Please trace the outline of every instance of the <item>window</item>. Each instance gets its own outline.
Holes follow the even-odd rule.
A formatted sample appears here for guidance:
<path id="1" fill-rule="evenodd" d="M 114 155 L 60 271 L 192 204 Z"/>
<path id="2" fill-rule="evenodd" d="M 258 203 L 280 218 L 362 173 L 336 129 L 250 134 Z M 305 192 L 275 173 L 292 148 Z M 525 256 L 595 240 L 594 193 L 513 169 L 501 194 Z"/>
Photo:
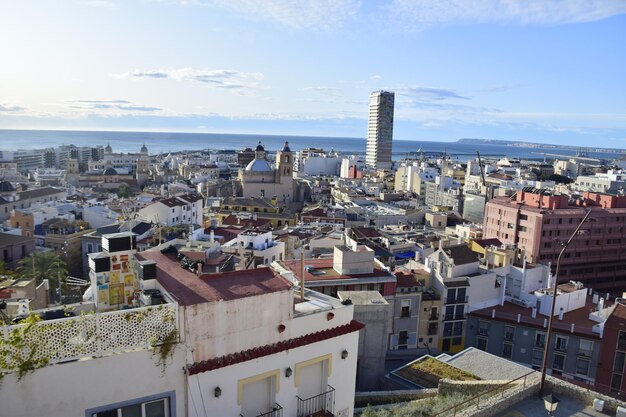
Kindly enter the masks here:
<path id="1" fill-rule="evenodd" d="M 532 360 L 532 365 L 540 367 L 542 364 L 544 351 L 542 350 L 533 349 Z"/>
<path id="2" fill-rule="evenodd" d="M 488 339 L 484 338 L 477 338 L 477 348 L 481 350 L 486 351 L 487 349 Z"/>
<path id="3" fill-rule="evenodd" d="M 478 324 L 478 334 L 484 336 L 488 336 L 489 334 L 489 323 L 484 321 L 479 321 Z"/>
<path id="4" fill-rule="evenodd" d="M 620 374 L 613 374 L 612 376 L 611 385 L 611 389 L 614 391 L 619 391 L 621 387 L 622 377 L 622 375 Z"/>
<path id="5" fill-rule="evenodd" d="M 624 368 L 624 364 L 626 355 L 624 352 L 619 352 L 619 351 L 615 354 L 613 366 L 613 371 L 616 372 L 622 373 Z"/>
<path id="6" fill-rule="evenodd" d="M 503 346 L 502 356 L 505 358 L 510 359 L 512 358 L 513 345 L 508 343 L 504 343 Z"/>
<path id="7" fill-rule="evenodd" d="M 454 346 L 458 346 L 462 344 L 462 338 L 460 337 L 456 337 L 452 339 L 452 345 Z"/>
<path id="8" fill-rule="evenodd" d="M 408 332 L 406 331 L 401 331 L 399 332 L 398 341 L 398 348 L 401 349 L 406 349 L 408 342 Z"/>
<path id="9" fill-rule="evenodd" d="M 101 409 L 98 411 L 90 413 L 92 417 L 169 417 L 170 413 L 169 404 L 169 398 L 163 398 L 155 400 L 142 402 L 120 406 L 114 406 L 108 409 Z"/>
<path id="10" fill-rule="evenodd" d="M 537 332 L 535 336 L 535 347 L 541 347 L 541 348 L 545 347 L 546 338 L 546 334 Z"/>
<path id="11" fill-rule="evenodd" d="M 510 326 L 505 326 L 504 329 L 504 340 L 508 341 L 512 341 L 514 340 L 515 328 L 516 327 Z"/>
<path id="12" fill-rule="evenodd" d="M 626 331 L 620 331 L 619 334 L 618 340 L 618 344 L 617 349 L 622 350 L 626 350 Z"/>
<path id="13" fill-rule="evenodd" d="M 593 348 L 594 342 L 591 340 L 581 339 L 580 342 L 578 355 L 584 356 L 591 357 L 593 353 Z"/>
<path id="14" fill-rule="evenodd" d="M 589 371 L 590 364 L 590 360 L 578 358 L 577 360 L 576 367 L 576 373 L 578 374 L 587 376 Z"/>
<path id="15" fill-rule="evenodd" d="M 558 351 L 565 352 L 567 351 L 567 347 L 568 337 L 556 336 L 556 342 L 555 349 Z"/>
<path id="16" fill-rule="evenodd" d="M 562 371 L 564 367 L 565 357 L 564 355 L 556 354 L 555 353 L 553 360 L 553 369 L 557 370 Z"/>
<path id="17" fill-rule="evenodd" d="M 402 300 L 401 303 L 401 312 L 400 317 L 405 318 L 410 317 L 411 313 L 410 308 L 410 300 Z"/>

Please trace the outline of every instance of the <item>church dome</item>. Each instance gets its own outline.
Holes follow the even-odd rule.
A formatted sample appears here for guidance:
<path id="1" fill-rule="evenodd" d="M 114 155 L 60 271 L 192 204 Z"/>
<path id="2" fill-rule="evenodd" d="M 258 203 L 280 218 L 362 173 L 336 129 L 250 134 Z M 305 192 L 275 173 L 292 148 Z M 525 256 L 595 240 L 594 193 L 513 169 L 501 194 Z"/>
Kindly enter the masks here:
<path id="1" fill-rule="evenodd" d="M 265 151 L 263 146 L 259 140 L 259 143 L 256 148 L 256 151 Z"/>
<path id="2" fill-rule="evenodd" d="M 143 144 L 143 146 L 141 148 L 140 153 L 145 154 L 149 153 L 148 152 L 148 150 L 145 144 Z"/>
<path id="3" fill-rule="evenodd" d="M 108 145 L 106 146 L 104 151 L 107 155 L 108 154 L 112 153 L 112 146 L 111 148 L 110 144 L 106 144 Z"/>
<path id="4" fill-rule="evenodd" d="M 263 159 L 255 159 L 252 161 L 246 166 L 245 171 L 252 172 L 265 172 L 272 171 L 272 169 L 270 165 L 267 160 Z"/>
<path id="5" fill-rule="evenodd" d="M 0 181 L 0 192 L 11 192 L 15 191 L 14 188 L 10 182 L 6 181 Z"/>
<path id="6" fill-rule="evenodd" d="M 118 175 L 117 171 L 113 168 L 109 167 L 110 168 L 105 169 L 103 173 L 103 175 Z"/>

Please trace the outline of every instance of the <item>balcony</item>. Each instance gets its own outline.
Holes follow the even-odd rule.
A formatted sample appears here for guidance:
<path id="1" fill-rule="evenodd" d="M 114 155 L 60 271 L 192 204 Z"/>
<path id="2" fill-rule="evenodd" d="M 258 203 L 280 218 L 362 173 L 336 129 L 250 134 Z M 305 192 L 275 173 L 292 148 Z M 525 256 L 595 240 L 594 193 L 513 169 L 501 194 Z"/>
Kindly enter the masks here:
<path id="1" fill-rule="evenodd" d="M 437 313 L 430 313 L 429 318 L 428 316 L 428 321 L 438 321 L 439 317 Z"/>
<path id="2" fill-rule="evenodd" d="M 554 350 L 558 352 L 567 352 L 567 344 L 558 344 L 558 342 L 555 346 Z"/>
<path id="3" fill-rule="evenodd" d="M 297 396 L 298 403 L 297 408 L 297 417 L 333 417 L 334 415 L 335 389 L 329 385 L 327 391 L 321 394 L 311 397 L 307 399 L 303 399 Z"/>
<path id="4" fill-rule="evenodd" d="M 478 331 L 478 335 L 487 337 L 489 336 L 489 332 L 488 329 L 483 328 L 479 328 Z"/>
<path id="5" fill-rule="evenodd" d="M 593 350 L 583 349 L 579 349 L 578 354 L 580 356 L 591 358 L 593 355 Z"/>
<path id="6" fill-rule="evenodd" d="M 464 304 L 468 302 L 468 296 L 464 296 L 466 297 L 450 297 L 449 299 L 447 296 L 444 300 L 444 304 Z"/>
<path id="7" fill-rule="evenodd" d="M 541 349 L 545 348 L 545 340 L 535 340 L 534 347 L 537 348 L 541 348 Z"/>
<path id="8" fill-rule="evenodd" d="M 512 333 L 505 333 L 504 336 L 504 340 L 506 341 L 513 342 L 514 340 L 514 334 Z"/>
<path id="9" fill-rule="evenodd" d="M 465 320 L 467 316 L 464 312 L 463 314 L 453 314 L 455 315 L 450 314 L 449 316 L 447 313 L 444 317 L 444 321 L 450 321 L 461 320 Z"/>
<path id="10" fill-rule="evenodd" d="M 282 417 L 283 415 L 283 408 L 277 403 L 275 403 L 272 410 L 264 413 L 259 414 L 255 417 Z"/>

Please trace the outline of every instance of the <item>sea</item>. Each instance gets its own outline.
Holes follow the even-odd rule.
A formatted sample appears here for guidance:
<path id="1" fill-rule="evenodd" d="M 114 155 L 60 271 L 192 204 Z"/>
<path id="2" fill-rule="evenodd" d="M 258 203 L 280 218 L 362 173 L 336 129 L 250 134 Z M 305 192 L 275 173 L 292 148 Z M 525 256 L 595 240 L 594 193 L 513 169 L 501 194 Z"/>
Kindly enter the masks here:
<path id="1" fill-rule="evenodd" d="M 111 146 L 114 152 L 138 152 L 144 143 L 150 154 L 157 154 L 201 150 L 239 150 L 249 147 L 254 148 L 260 141 L 267 151 L 272 152 L 282 148 L 286 140 L 293 151 L 311 147 L 323 148 L 326 152 L 334 150 L 344 154 L 365 155 L 366 138 L 294 136 L 279 135 L 160 132 L 80 131 L 43 130 L 0 130 L 0 150 L 36 149 L 54 147 L 72 144 L 78 146 Z M 575 156 L 581 150 L 557 148 L 546 146 L 516 146 L 492 143 L 443 142 L 417 140 L 393 140 L 393 159 L 401 159 L 421 151 L 427 156 L 438 156 L 444 153 L 461 162 L 473 159 L 478 150 L 484 158 L 498 158 L 504 156 L 521 159 L 532 160 L 554 159 L 542 154 L 557 154 L 567 156 Z M 593 149 L 584 151 L 586 157 L 611 160 L 620 156 L 614 152 Z"/>

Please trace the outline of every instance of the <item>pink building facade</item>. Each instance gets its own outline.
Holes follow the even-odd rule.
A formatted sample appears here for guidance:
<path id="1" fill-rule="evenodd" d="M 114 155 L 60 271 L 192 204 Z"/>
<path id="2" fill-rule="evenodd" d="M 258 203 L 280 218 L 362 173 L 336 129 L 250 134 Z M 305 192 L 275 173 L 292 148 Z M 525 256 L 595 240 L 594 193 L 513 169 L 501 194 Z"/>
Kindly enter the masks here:
<path id="1" fill-rule="evenodd" d="M 484 222 L 484 238 L 496 238 L 506 244 L 517 245 L 529 263 L 551 263 L 554 271 L 558 255 L 562 247 L 561 242 L 567 241 L 584 216 L 587 209 L 592 209 L 591 220 L 582 227 L 583 233 L 574 240 L 563 257 L 559 281 L 573 280 L 585 282 L 585 286 L 608 292 L 620 292 L 626 289 L 626 196 L 616 196 L 593 193 L 586 193 L 581 197 L 575 199 L 566 195 L 540 195 L 538 190 L 526 189 L 518 192 L 515 198 L 496 198 L 486 204 Z"/>

